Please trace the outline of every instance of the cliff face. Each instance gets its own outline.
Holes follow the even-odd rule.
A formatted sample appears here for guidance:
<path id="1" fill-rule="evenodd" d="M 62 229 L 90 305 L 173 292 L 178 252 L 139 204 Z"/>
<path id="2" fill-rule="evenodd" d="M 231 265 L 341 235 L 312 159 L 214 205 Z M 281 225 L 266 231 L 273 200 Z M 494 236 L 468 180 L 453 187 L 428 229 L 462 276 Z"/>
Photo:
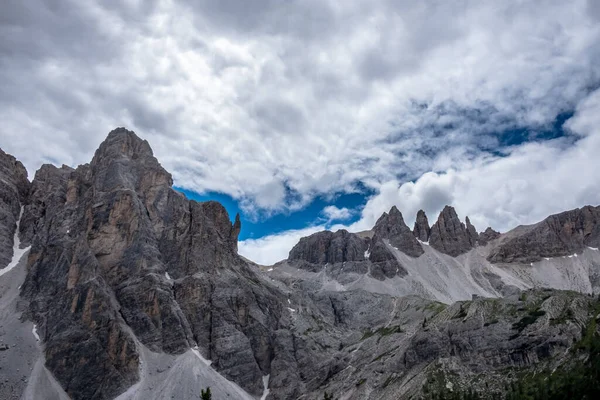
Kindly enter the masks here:
<path id="1" fill-rule="evenodd" d="M 431 234 L 429 240 L 430 245 L 436 249 L 451 256 L 455 257 L 468 251 L 475 246 L 473 235 L 474 229 L 469 222 L 469 231 L 459 219 L 453 207 L 446 206 L 439 215 L 438 219 L 431 229 Z"/>
<path id="2" fill-rule="evenodd" d="M 73 398 L 97 399 L 113 397 L 138 380 L 139 360 L 134 338 L 153 351 L 180 353 L 196 345 L 226 377 L 235 377 L 237 382 L 252 393 L 262 393 L 262 376 L 269 374 L 275 342 L 273 332 L 279 323 L 283 306 L 278 294 L 263 286 L 250 284 L 256 274 L 237 256 L 237 236 L 240 229 L 239 216 L 233 225 L 225 209 L 216 202 L 199 203 L 190 201 L 172 189 L 172 176 L 160 166 L 147 143 L 125 129 L 113 130 L 97 151 L 91 163 L 77 168 L 43 166 L 36 174 L 22 220 L 23 239 L 32 245 L 28 261 L 28 274 L 21 290 L 22 296 L 29 300 L 28 316 L 35 321 L 45 342 L 46 364 Z"/>
<path id="3" fill-rule="evenodd" d="M 325 231 L 316 233 L 310 236 L 300 239 L 299 243 L 291 249 L 288 260 L 303 260 L 315 264 L 320 264 L 344 262 L 362 261 L 366 261 L 365 252 L 368 247 L 368 241 L 362 239 L 356 235 L 352 234 L 345 230 L 340 230 L 336 232 Z"/>
<path id="4" fill-rule="evenodd" d="M 411 231 L 405 223 L 402 214 L 394 205 L 388 213 L 383 214 L 376 223 L 373 229 L 376 237 L 383 239 L 388 239 L 391 245 L 406 254 L 412 257 L 417 257 L 423 254 L 423 249 Z"/>
<path id="5" fill-rule="evenodd" d="M 538 261 L 543 258 L 547 258 L 572 255 L 574 253 L 581 252 L 585 247 L 600 248 L 600 207 L 587 206 L 582 208 L 564 212 L 550 216 L 543 221 L 534 225 L 523 227 L 519 227 L 506 234 L 506 238 L 490 252 L 488 260 L 495 263 L 502 263 L 521 262 L 526 263 Z"/>
<path id="6" fill-rule="evenodd" d="M 13 240 L 17 222 L 21 212 L 21 204 L 24 204 L 27 198 L 30 184 L 27 178 L 27 172 L 22 163 L 0 149 L 0 268 L 6 267 L 12 259 L 13 251 Z"/>

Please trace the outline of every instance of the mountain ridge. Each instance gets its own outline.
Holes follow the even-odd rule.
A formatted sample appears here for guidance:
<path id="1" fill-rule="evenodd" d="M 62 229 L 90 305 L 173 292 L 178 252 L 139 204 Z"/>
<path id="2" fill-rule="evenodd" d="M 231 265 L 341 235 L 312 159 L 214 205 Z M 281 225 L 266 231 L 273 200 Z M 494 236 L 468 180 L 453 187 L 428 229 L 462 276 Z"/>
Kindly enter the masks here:
<path id="1" fill-rule="evenodd" d="M 356 234 L 345 231 L 316 233 L 296 244 L 287 260 L 269 267 L 260 267 L 237 255 L 237 236 L 241 227 L 239 216 L 232 221 L 223 206 L 216 202 L 194 202 L 172 189 L 172 177 L 155 158 L 149 143 L 123 127 L 111 131 L 90 162 L 76 168 L 42 165 L 29 184 L 26 172 L 13 157 L 0 152 L 1 195 L 0 210 L 9 216 L 2 228 L 9 233 L 1 250 L 10 263 L 15 230 L 23 248 L 30 247 L 12 270 L 0 277 L 0 325 L 8 328 L 0 332 L 1 348 L 0 369 L 11 372 L 0 390 L 1 397 L 9 399 L 49 392 L 53 398 L 93 399 L 194 398 L 202 387 L 213 386 L 215 399 L 227 395 L 270 399 L 319 398 L 326 389 L 346 399 L 380 398 L 393 399 L 419 395 L 430 374 L 440 368 L 468 382 L 470 374 L 485 371 L 492 378 L 508 382 L 499 372 L 502 368 L 548 366 L 564 362 L 594 309 L 593 300 L 584 294 L 600 292 L 600 253 L 589 245 L 596 244 L 598 207 L 586 207 L 549 217 L 549 222 L 499 235 L 491 229 L 475 234 L 469 220 L 460 221 L 454 209 L 448 206 L 430 229 L 424 212 L 411 231 L 396 206 L 380 217 L 372 232 Z M 527 316 L 527 306 L 541 315 L 529 326 L 521 327 L 518 322 Z M 546 261 L 535 240 L 546 240 L 555 257 Z M 11 370 L 13 363 L 36 366 L 33 372 Z M 560 291 L 573 288 L 581 294 Z"/>

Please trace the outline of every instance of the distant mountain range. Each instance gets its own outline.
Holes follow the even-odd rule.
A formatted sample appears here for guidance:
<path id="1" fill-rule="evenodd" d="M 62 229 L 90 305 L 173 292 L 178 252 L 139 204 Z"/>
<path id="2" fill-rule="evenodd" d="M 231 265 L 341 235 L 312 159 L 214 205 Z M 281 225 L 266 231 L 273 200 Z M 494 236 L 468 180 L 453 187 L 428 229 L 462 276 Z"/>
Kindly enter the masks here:
<path id="1" fill-rule="evenodd" d="M 30 183 L 24 166 L 12 156 L 0 151 L 0 399 L 196 399 L 203 388 L 210 387 L 215 399 L 323 399 L 325 391 L 338 399 L 374 399 L 435 398 L 470 390 L 483 398 L 501 398 L 526 376 L 566 370 L 573 365 L 586 365 L 593 353 L 589 344 L 597 339 L 600 283 L 600 207 L 587 206 L 548 217 L 543 221 L 501 234 L 489 228 L 479 234 L 467 218 L 463 224 L 452 207 L 446 206 L 432 226 L 421 210 L 411 230 L 396 207 L 383 214 L 370 232 L 323 231 L 301 239 L 285 260 L 272 266 L 259 266 L 237 255 L 237 240 L 241 225 L 238 215 L 233 221 L 219 202 L 193 202 L 172 189 L 172 177 L 155 158 L 148 143 L 123 127 L 111 131 L 89 163 L 75 168 L 43 165 Z"/>

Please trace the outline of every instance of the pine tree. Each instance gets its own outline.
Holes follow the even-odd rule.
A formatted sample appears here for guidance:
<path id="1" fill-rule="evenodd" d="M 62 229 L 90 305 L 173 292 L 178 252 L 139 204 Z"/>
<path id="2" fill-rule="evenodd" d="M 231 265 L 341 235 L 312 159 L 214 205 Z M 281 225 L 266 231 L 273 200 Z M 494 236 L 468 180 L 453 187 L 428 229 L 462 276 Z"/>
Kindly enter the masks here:
<path id="1" fill-rule="evenodd" d="M 201 400 L 211 400 L 212 398 L 210 387 L 206 387 L 208 388 L 206 390 L 202 389 L 201 390 Z"/>

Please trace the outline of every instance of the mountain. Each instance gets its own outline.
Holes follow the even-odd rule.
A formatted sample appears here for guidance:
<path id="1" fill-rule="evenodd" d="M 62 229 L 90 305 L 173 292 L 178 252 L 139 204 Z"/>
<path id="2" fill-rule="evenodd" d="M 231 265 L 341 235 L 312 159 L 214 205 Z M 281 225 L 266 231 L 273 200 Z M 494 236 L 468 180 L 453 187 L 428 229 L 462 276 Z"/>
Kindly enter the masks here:
<path id="1" fill-rule="evenodd" d="M 286 260 L 269 267 L 258 266 L 237 255 L 237 238 L 241 228 L 239 216 L 232 218 L 218 202 L 192 202 L 172 188 L 172 178 L 155 157 L 148 143 L 123 127 L 111 131 L 90 162 L 76 168 L 42 165 L 30 183 L 22 163 L 0 151 L 0 368 L 3 380 L 0 399 L 131 399 L 198 398 L 201 389 L 211 386 L 214 399 L 321 399 L 325 391 L 345 399 L 425 398 L 433 390 L 473 388 L 488 394 L 500 393 L 524 371 L 550 371 L 586 357 L 584 343 L 597 332 L 598 300 L 589 295 L 600 293 L 599 208 L 590 206 L 549 217 L 540 223 L 500 234 L 490 228 L 478 234 L 467 218 L 463 224 L 452 207 L 446 207 L 432 227 L 421 210 L 411 231 L 397 207 L 382 215 L 371 231 L 356 234 L 344 230 L 319 232 L 300 240 Z"/>

